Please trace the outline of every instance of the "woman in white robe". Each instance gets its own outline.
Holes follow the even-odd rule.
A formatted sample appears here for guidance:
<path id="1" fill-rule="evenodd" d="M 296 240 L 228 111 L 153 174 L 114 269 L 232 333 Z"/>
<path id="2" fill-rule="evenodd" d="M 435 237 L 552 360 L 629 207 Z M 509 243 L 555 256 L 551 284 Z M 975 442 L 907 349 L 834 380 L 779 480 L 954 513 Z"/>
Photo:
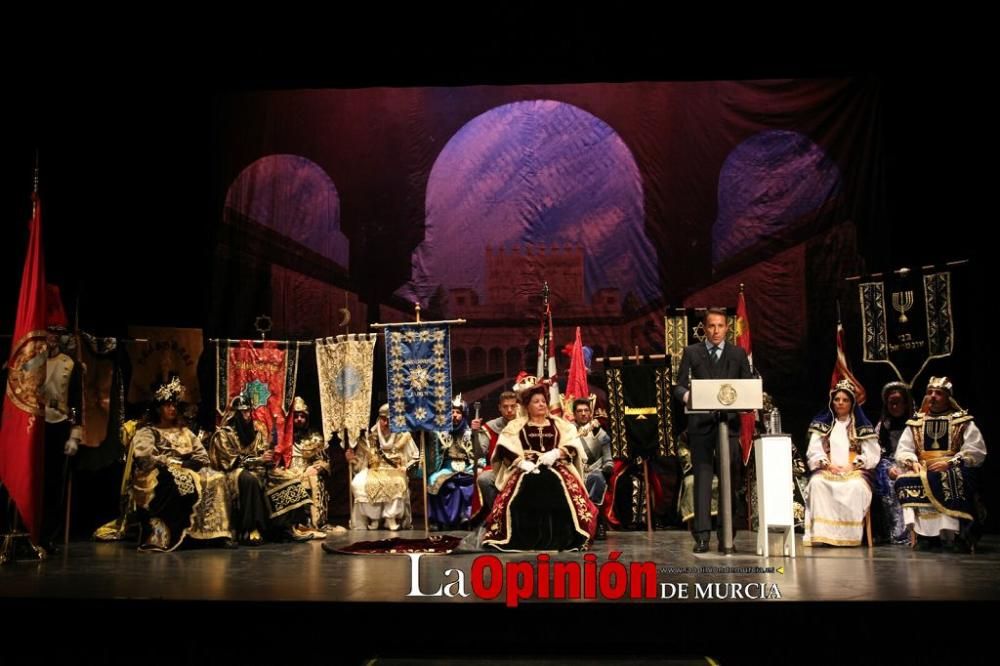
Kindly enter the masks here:
<path id="1" fill-rule="evenodd" d="M 875 430 L 856 402 L 856 389 L 849 380 L 842 380 L 831 390 L 829 406 L 814 418 L 809 428 L 810 438 L 807 454 L 807 462 L 812 475 L 809 480 L 806 507 L 804 545 L 824 544 L 836 546 L 856 546 L 861 544 L 864 527 L 864 518 L 871 504 L 872 494 L 869 476 L 880 460 L 880 451 Z"/>

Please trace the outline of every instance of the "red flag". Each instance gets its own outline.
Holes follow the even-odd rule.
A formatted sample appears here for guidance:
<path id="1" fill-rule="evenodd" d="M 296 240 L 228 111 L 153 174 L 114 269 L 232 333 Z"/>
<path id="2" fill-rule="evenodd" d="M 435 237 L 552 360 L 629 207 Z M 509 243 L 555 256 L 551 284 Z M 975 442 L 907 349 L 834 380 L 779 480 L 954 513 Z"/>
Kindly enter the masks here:
<path id="1" fill-rule="evenodd" d="M 33 212 L 29 227 L 28 249 L 23 271 L 11 352 L 8 362 L 9 370 L 3 406 L 2 426 L 0 430 L 0 480 L 7 488 L 34 542 L 39 542 L 42 516 L 44 406 L 42 393 L 46 375 L 47 353 L 45 324 L 46 312 L 46 288 L 42 242 L 40 203 L 36 193 L 33 197 Z"/>
<path id="2" fill-rule="evenodd" d="M 746 304 L 742 286 L 739 294 L 734 328 L 736 345 L 744 350 L 749 360 L 751 368 L 753 366 L 751 337 Z M 755 429 L 756 411 L 741 414 L 741 425 L 740 440 L 743 464 L 748 464 Z"/>
<path id="3" fill-rule="evenodd" d="M 580 327 L 577 327 L 574 341 L 570 355 L 570 364 L 565 395 L 570 411 L 572 411 L 572 400 L 589 397 L 589 388 L 587 382 L 585 362 Z"/>
<path id="4" fill-rule="evenodd" d="M 837 383 L 843 379 L 848 379 L 853 383 L 856 389 L 855 396 L 858 405 L 863 405 L 866 399 L 866 392 L 864 388 L 851 372 L 847 360 L 844 347 L 844 330 L 841 323 L 838 320 L 836 332 L 836 359 L 834 368 L 831 376 L 830 389 L 832 390 Z"/>

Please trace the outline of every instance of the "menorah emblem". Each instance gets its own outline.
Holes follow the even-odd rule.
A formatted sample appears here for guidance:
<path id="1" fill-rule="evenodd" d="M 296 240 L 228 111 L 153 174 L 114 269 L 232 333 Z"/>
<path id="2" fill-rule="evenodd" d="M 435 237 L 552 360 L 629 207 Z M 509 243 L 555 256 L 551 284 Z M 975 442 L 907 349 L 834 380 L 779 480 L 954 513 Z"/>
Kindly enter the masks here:
<path id="1" fill-rule="evenodd" d="M 901 325 L 907 323 L 908 319 L 905 313 L 913 307 L 913 290 L 892 293 L 892 302 L 894 310 L 900 313 L 898 321 Z"/>
<path id="2" fill-rule="evenodd" d="M 948 421 L 941 419 L 925 419 L 925 433 L 931 441 L 925 443 L 925 449 L 930 450 L 948 450 L 948 442 L 940 442 L 948 433 Z"/>

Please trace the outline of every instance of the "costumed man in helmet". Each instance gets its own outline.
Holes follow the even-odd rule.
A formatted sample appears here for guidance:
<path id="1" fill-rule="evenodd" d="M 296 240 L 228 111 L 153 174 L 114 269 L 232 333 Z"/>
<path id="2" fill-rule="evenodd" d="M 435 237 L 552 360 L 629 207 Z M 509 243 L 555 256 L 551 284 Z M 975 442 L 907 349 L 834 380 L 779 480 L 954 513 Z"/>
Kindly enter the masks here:
<path id="1" fill-rule="evenodd" d="M 285 534 L 296 540 L 308 540 L 314 536 L 309 529 L 300 525 L 306 521 L 307 506 L 311 504 L 311 499 L 298 478 L 290 479 L 275 479 L 274 483 L 269 482 L 269 472 L 275 465 L 274 453 L 266 426 L 253 418 L 252 404 L 241 394 L 233 398 L 229 410 L 223 415 L 222 424 L 213 435 L 211 450 L 212 466 L 227 473 L 234 502 L 234 522 L 241 543 L 254 546 L 263 543 L 266 535 L 276 539 Z"/>
<path id="2" fill-rule="evenodd" d="M 313 531 L 324 532 L 328 527 L 328 512 L 329 494 L 326 486 L 330 475 L 330 465 L 327 451 L 328 445 L 319 431 L 309 429 L 309 409 L 307 404 L 301 397 L 297 396 L 293 398 L 292 415 L 294 432 L 291 462 L 287 469 L 275 468 L 274 475 L 280 478 L 297 478 L 312 498 L 308 526 Z"/>
<path id="3" fill-rule="evenodd" d="M 352 511 L 352 525 L 356 528 L 366 525 L 371 530 L 378 529 L 383 518 L 387 528 L 394 531 L 403 528 L 409 528 L 411 524 L 407 469 L 418 462 L 420 455 L 410 433 L 393 433 L 389 426 L 389 404 L 384 404 L 379 408 L 377 421 L 370 429 L 367 437 L 362 439 L 346 451 L 345 456 L 353 470 L 357 470 L 351 483 L 354 500 Z"/>
<path id="4" fill-rule="evenodd" d="M 149 424 L 138 429 L 132 441 L 134 461 L 133 495 L 140 527 L 140 550 L 168 552 L 175 549 L 187 537 L 198 539 L 224 539 L 231 545 L 229 512 L 230 498 L 225 475 L 210 468 L 209 456 L 198 437 L 179 420 L 179 405 L 185 389 L 175 376 L 170 382 L 160 385 L 154 393 L 154 409 Z"/>
<path id="5" fill-rule="evenodd" d="M 469 520 L 472 501 L 473 485 L 472 467 L 474 463 L 472 433 L 465 417 L 467 406 L 459 394 L 452 401 L 452 426 L 450 431 L 437 433 L 437 445 L 436 458 L 427 468 L 435 470 L 428 476 L 428 485 L 430 521 L 443 529 L 452 529 Z"/>
<path id="6" fill-rule="evenodd" d="M 984 462 L 987 452 L 983 438 L 970 413 L 960 407 L 953 397 L 953 383 L 946 377 L 931 377 L 921 408 L 908 423 L 897 445 L 895 459 L 908 471 L 896 478 L 895 487 L 903 513 L 904 522 L 917 535 L 916 548 L 929 548 L 933 545 L 932 538 L 939 538 L 943 547 L 960 552 L 971 552 L 977 540 L 973 530 L 976 524 L 975 492 L 977 470 Z"/>

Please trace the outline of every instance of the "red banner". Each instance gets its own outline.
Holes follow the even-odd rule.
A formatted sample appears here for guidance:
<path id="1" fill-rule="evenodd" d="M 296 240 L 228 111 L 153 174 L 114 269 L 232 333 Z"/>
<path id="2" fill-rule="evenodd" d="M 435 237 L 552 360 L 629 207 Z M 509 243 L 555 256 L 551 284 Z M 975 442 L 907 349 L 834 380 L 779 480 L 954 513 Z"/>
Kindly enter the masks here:
<path id="1" fill-rule="evenodd" d="M 230 349 L 227 358 L 227 372 L 228 376 L 226 402 L 227 407 L 234 397 L 242 394 L 254 407 L 254 418 L 266 424 L 269 433 L 276 438 L 275 454 L 290 465 L 292 449 L 291 419 L 286 421 L 285 401 L 288 372 L 288 362 L 286 350 L 280 349 L 275 341 L 266 341 L 255 346 L 255 341 L 243 340 L 238 345 Z M 294 383 L 289 390 L 294 390 Z"/>
<path id="2" fill-rule="evenodd" d="M 46 376 L 47 354 L 45 323 L 46 313 L 46 289 L 41 224 L 40 202 L 34 194 L 33 214 L 30 223 L 28 249 L 23 271 L 11 354 L 8 360 L 9 371 L 3 406 L 2 426 L 0 430 L 0 480 L 5 485 L 34 541 L 38 543 L 42 518 L 42 491 L 44 475 L 43 441 L 44 425 L 44 404 L 41 396 Z"/>
<path id="3" fill-rule="evenodd" d="M 570 365 L 567 382 L 566 393 L 566 399 L 570 413 L 573 411 L 572 400 L 589 397 L 590 393 L 587 381 L 586 367 L 583 350 L 581 331 L 580 327 L 576 327 L 575 338 L 570 355 Z"/>
<path id="4" fill-rule="evenodd" d="M 738 297 L 735 325 L 735 343 L 745 351 L 752 369 L 753 367 L 752 348 L 750 330 L 744 293 L 741 287 Z M 741 414 L 741 429 L 740 440 L 743 464 L 747 464 L 751 453 L 756 417 L 756 411 Z"/>

